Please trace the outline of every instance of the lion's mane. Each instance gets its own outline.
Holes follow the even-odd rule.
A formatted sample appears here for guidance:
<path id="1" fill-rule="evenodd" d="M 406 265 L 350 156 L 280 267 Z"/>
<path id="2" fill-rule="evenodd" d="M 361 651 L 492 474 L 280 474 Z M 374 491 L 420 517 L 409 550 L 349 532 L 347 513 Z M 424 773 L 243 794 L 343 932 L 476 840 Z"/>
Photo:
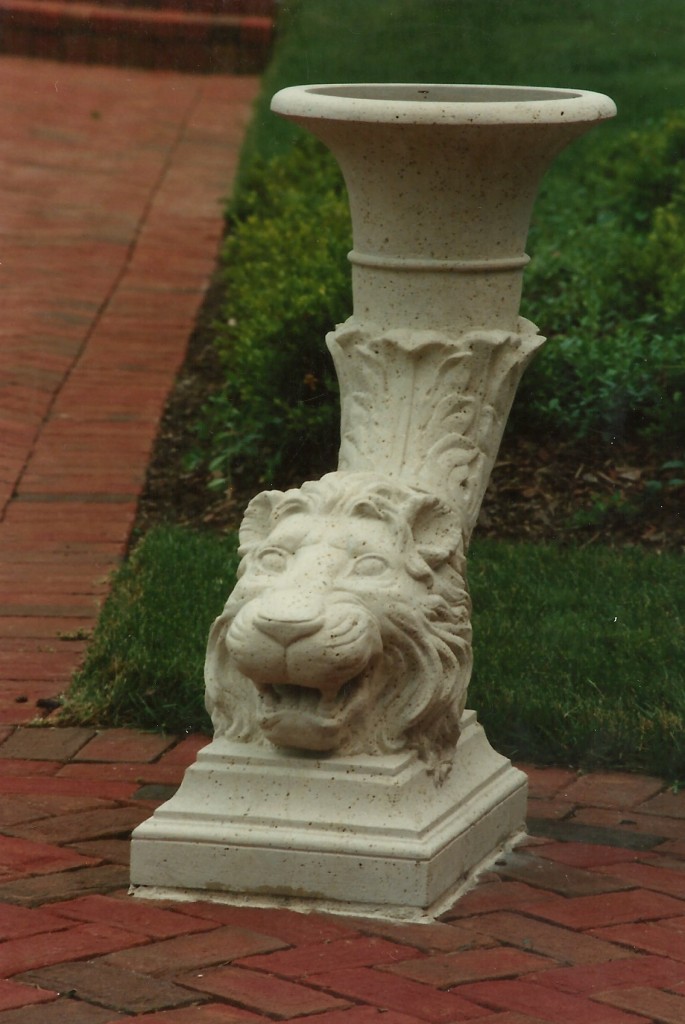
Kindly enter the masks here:
<path id="1" fill-rule="evenodd" d="M 240 565 L 237 585 L 210 633 L 206 664 L 206 701 L 217 735 L 244 742 L 269 744 L 260 727 L 260 697 L 255 685 L 238 670 L 226 641 L 233 619 L 246 603 L 259 597 L 251 578 L 252 562 L 278 522 L 295 512 L 314 517 L 371 518 L 385 522 L 402 554 L 403 570 L 414 583 L 411 592 L 419 598 L 409 601 L 385 601 L 382 589 L 374 595 L 369 610 L 383 639 L 379 683 L 373 688 L 369 707 L 357 718 L 337 749 L 336 754 L 387 753 L 412 747 L 433 771 L 443 774 L 444 766 L 451 762 L 471 669 L 470 603 L 464 576 L 464 556 L 458 520 L 436 497 L 398 482 L 364 473 L 336 472 L 287 492 L 263 492 L 249 504 L 240 531 Z M 369 600 L 352 593 L 353 600 Z"/>

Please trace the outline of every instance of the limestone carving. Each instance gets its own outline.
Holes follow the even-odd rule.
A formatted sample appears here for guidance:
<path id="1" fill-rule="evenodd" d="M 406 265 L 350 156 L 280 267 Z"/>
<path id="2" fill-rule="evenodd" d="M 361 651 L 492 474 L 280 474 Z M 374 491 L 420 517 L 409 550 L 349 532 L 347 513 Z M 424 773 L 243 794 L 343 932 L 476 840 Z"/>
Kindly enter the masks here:
<path id="1" fill-rule="evenodd" d="M 464 580 L 464 556 L 458 517 L 433 494 L 368 473 L 336 472 L 287 492 L 263 492 L 250 503 L 240 531 L 241 559 L 238 584 L 210 633 L 206 670 L 208 707 L 218 736 L 304 750 L 381 754 L 414 747 L 433 771 L 450 760 L 457 739 L 471 665 L 469 601 Z"/>

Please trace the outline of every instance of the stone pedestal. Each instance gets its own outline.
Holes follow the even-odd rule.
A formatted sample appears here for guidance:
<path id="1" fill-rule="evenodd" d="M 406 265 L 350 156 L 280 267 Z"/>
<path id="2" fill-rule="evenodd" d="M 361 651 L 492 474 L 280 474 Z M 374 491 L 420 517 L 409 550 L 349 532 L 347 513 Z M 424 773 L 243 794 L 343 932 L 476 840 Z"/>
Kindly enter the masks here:
<path id="1" fill-rule="evenodd" d="M 320 760 L 217 739 L 199 753 L 197 762 L 187 772 L 179 792 L 135 831 L 130 874 L 137 894 L 157 898 L 210 899 L 250 905 L 366 915 L 416 921 L 429 920 L 446 909 L 503 848 L 523 835 L 526 805 L 526 776 L 491 748 L 472 710 L 465 713 L 453 769 L 443 785 L 437 785 L 413 752 Z"/>
<path id="2" fill-rule="evenodd" d="M 464 712 L 472 661 L 470 606 L 465 569 L 468 546 L 519 379 L 544 340 L 535 326 L 518 317 L 529 219 L 541 177 L 556 154 L 593 124 L 616 113 L 611 100 L 595 93 L 511 87 L 389 84 L 308 86 L 284 90 L 273 99 L 273 110 L 311 131 L 331 149 L 346 178 L 353 224 L 353 313 L 326 338 L 341 384 L 342 440 L 337 471 L 287 492 L 265 491 L 251 501 L 240 529 L 240 579 L 210 633 L 206 664 L 206 697 L 216 737 L 188 773 L 178 794 L 133 833 L 132 878 L 137 894 L 204 898 L 425 920 L 445 909 L 487 864 L 523 833 L 526 778 L 490 747 L 472 712 Z"/>

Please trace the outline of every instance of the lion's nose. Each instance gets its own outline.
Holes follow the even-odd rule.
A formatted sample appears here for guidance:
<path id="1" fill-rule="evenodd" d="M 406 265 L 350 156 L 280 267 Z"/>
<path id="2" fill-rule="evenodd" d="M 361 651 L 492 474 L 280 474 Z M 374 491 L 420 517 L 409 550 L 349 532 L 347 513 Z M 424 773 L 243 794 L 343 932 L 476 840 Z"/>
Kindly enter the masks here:
<path id="1" fill-rule="evenodd" d="M 261 605 L 253 621 L 259 630 L 285 646 L 316 632 L 322 627 L 324 619 L 320 600 L 315 600 L 295 592 L 276 592 L 262 598 Z"/>

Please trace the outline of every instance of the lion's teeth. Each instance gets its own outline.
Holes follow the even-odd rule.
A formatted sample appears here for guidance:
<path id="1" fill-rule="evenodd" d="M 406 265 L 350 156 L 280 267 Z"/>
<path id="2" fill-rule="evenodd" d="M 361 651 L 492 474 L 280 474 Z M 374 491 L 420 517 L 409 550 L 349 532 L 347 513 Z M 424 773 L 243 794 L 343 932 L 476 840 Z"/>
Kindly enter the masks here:
<path id="1" fill-rule="evenodd" d="M 306 687 L 290 684 L 273 684 L 270 688 L 273 698 L 280 704 L 286 704 L 291 708 L 311 709 L 312 705 L 318 705 L 321 698 L 321 693 L 318 689 L 310 687 Z"/>

